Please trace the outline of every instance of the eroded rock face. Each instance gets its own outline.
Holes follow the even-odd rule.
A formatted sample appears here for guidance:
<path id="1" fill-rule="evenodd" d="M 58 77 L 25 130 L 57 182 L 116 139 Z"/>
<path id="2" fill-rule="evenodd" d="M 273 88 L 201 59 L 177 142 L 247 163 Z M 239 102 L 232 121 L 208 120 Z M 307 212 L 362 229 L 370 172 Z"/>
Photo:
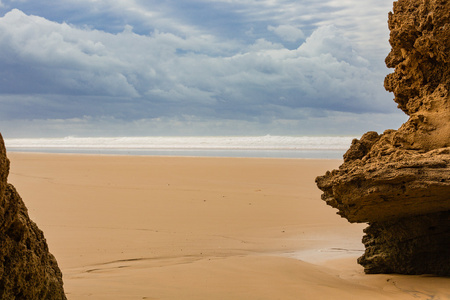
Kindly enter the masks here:
<path id="1" fill-rule="evenodd" d="M 449 101 L 450 79 L 450 2 L 446 0 L 401 0 L 394 3 L 394 13 L 389 15 L 390 41 L 392 49 L 386 60 L 387 67 L 395 68 L 395 72 L 387 76 L 385 80 L 385 88 L 393 93 L 400 109 L 412 117 L 400 129 L 397 138 L 404 148 L 426 151 L 437 148 L 450 146 L 450 105 Z"/>
<path id="2" fill-rule="evenodd" d="M 366 247 L 365 253 L 358 261 L 368 273 L 386 273 L 450 275 L 450 77 L 450 0 L 400 0 L 394 3 L 394 13 L 389 14 L 390 41 L 392 50 L 386 59 L 387 66 L 395 68 L 395 72 L 387 76 L 385 82 L 386 89 L 393 92 L 399 107 L 411 118 L 397 130 L 388 130 L 380 135 L 374 132 L 368 132 L 359 140 L 355 139 L 344 157 L 344 163 L 339 168 L 317 178 L 316 183 L 323 192 L 322 198 L 329 205 L 338 209 L 338 214 L 352 222 L 369 222 L 363 242 Z"/>
<path id="3" fill-rule="evenodd" d="M 26 206 L 13 186 L 7 183 L 7 178 L 9 171 L 9 163 L 1 134 L 0 136 L 0 299 L 25 299 L 30 300 L 37 299 L 66 299 L 63 288 L 62 274 L 53 255 L 49 253 L 48 247 L 43 233 L 29 217 Z"/>

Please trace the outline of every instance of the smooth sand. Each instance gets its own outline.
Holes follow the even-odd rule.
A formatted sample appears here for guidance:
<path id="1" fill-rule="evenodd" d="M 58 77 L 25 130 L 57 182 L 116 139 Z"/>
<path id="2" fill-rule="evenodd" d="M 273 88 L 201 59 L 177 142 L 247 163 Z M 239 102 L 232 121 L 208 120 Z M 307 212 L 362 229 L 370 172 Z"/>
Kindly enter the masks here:
<path id="1" fill-rule="evenodd" d="M 27 205 L 31 217 L 45 233 L 51 251 L 55 256 L 64 275 L 65 290 L 69 299 L 346 299 L 450 299 L 450 279 L 427 276 L 365 275 L 355 259 L 364 251 L 360 239 L 365 225 L 349 223 L 335 214 L 335 210 L 325 205 L 314 182 L 314 177 L 339 166 L 340 160 L 268 159 L 246 158 L 203 158 L 69 155 L 8 153 L 11 163 L 9 182 L 14 184 Z"/>

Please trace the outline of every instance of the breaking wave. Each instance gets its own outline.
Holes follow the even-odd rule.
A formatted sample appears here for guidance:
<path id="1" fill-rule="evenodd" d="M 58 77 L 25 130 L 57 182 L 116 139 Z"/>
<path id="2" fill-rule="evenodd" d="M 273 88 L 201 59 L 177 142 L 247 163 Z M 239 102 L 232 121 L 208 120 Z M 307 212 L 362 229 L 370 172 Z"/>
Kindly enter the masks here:
<path id="1" fill-rule="evenodd" d="M 275 136 L 268 135 L 264 136 L 232 136 L 225 137 L 221 136 L 191 137 L 76 137 L 52 138 L 35 138 L 5 139 L 6 148 L 17 149 L 97 149 L 134 149 L 138 150 L 165 149 L 193 150 L 197 149 L 202 150 L 214 149 L 231 150 L 344 150 L 348 148 L 353 138 L 348 136 L 342 137 L 295 136 Z"/>

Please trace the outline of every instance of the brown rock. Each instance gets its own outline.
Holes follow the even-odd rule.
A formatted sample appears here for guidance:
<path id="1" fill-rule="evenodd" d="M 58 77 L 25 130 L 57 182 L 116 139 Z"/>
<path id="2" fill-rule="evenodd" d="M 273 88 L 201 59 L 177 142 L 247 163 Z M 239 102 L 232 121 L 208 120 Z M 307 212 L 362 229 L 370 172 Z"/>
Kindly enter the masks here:
<path id="1" fill-rule="evenodd" d="M 450 93 L 450 2 L 446 0 L 399 0 L 394 3 L 394 13 L 389 15 L 390 40 L 392 50 L 386 59 L 387 66 L 395 68 L 395 72 L 387 76 L 385 82 L 386 89 L 393 92 L 399 107 L 411 118 L 397 130 L 389 130 L 380 135 L 374 132 L 365 133 L 359 141 L 355 139 L 344 157 L 344 162 L 340 168 L 317 178 L 316 183 L 323 192 L 322 198 L 329 205 L 338 209 L 338 214 L 352 222 L 367 222 L 370 226 L 365 230 L 366 236 L 362 239 L 367 251 L 358 261 L 368 273 L 389 273 L 450 275 Z"/>
<path id="2" fill-rule="evenodd" d="M 48 247 L 42 231 L 37 226 L 29 217 L 26 206 L 13 186 L 7 183 L 7 178 L 9 171 L 9 163 L 1 134 L 0 137 L 0 299 L 22 299 L 26 300 L 57 299 L 66 299 L 63 288 L 62 274 L 53 255 L 49 253 Z"/>
<path id="3" fill-rule="evenodd" d="M 450 260 L 449 249 L 450 231 L 448 230 L 450 226 L 450 219 L 448 211 L 410 217 L 383 222 L 375 222 L 364 230 L 366 234 L 363 239 L 366 250 L 364 255 L 358 259 L 358 263 L 364 266 L 366 273 L 375 273 L 432 274 L 447 276 L 450 274 Z"/>

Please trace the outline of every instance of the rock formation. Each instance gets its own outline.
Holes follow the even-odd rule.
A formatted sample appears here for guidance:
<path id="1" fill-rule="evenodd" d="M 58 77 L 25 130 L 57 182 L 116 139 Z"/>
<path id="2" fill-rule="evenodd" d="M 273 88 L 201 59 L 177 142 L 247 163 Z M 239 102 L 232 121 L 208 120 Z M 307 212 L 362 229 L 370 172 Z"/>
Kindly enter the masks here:
<path id="1" fill-rule="evenodd" d="M 322 198 L 329 205 L 338 209 L 338 214 L 352 222 L 366 222 L 370 225 L 365 230 L 363 241 L 367 251 L 357 260 L 365 269 L 365 273 L 386 273 L 450 275 L 450 47 L 450 0 L 399 0 L 394 3 L 394 12 L 389 14 L 390 42 L 392 49 L 386 60 L 387 66 L 396 70 L 385 78 L 385 88 L 393 93 L 399 108 L 409 115 L 409 120 L 397 130 L 388 130 L 380 135 L 375 132 L 369 132 L 363 135 L 360 140 L 355 139 L 344 157 L 344 163 L 337 169 L 316 178 L 316 183 L 323 192 Z"/>
<path id="2" fill-rule="evenodd" d="M 63 288 L 62 274 L 53 255 L 49 253 L 48 247 L 42 231 L 36 225 L 28 216 L 27 209 L 19 195 L 13 186 L 7 183 L 7 178 L 9 171 L 9 161 L 6 156 L 6 151 L 2 138 L 0 134 L 0 299 L 36 300 L 47 299 L 66 299 Z"/>

